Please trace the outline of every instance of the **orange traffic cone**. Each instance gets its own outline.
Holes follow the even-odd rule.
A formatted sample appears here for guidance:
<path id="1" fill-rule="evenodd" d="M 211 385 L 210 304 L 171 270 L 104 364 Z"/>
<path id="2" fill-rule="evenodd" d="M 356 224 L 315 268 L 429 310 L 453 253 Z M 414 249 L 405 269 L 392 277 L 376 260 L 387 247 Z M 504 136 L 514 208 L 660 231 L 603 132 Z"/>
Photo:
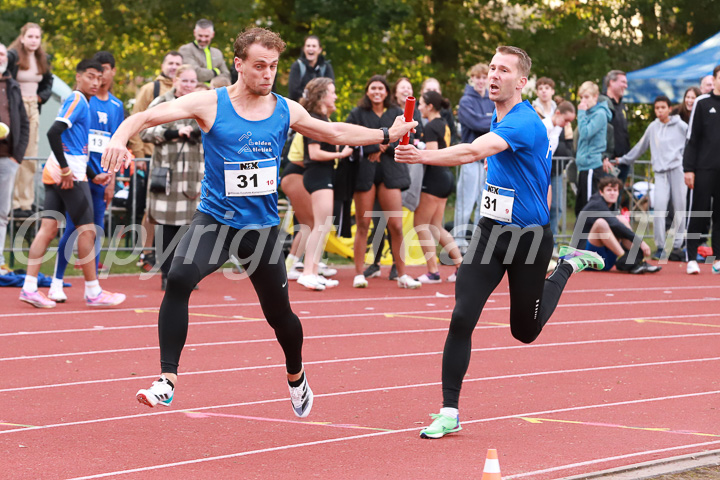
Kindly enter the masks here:
<path id="1" fill-rule="evenodd" d="M 488 451 L 486 460 L 483 472 L 482 480 L 501 480 L 501 476 L 499 463 L 496 449 L 489 449 Z"/>

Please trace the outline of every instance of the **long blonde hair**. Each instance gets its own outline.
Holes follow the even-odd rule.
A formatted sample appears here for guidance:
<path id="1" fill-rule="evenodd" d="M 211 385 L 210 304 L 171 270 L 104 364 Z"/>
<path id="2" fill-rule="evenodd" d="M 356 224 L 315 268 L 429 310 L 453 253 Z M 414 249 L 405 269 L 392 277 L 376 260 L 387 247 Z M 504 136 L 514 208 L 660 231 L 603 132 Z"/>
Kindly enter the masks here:
<path id="1" fill-rule="evenodd" d="M 25 48 L 21 41 L 29 29 L 34 28 L 38 29 L 42 36 L 42 29 L 37 23 L 28 22 L 21 28 L 19 36 L 10 44 L 9 49 L 13 49 L 17 51 L 19 59 L 18 60 L 18 70 L 28 70 L 30 67 L 29 53 Z M 48 63 L 46 54 L 41 42 L 38 48 L 34 53 L 38 70 L 41 75 L 42 75 L 49 71 L 50 67 Z"/>

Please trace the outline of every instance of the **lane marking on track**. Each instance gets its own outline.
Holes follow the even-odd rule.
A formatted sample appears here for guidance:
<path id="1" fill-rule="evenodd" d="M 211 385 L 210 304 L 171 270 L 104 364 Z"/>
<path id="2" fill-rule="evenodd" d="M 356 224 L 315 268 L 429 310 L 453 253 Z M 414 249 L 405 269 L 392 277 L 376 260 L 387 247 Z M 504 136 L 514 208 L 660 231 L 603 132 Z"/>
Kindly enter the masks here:
<path id="1" fill-rule="evenodd" d="M 73 478 L 68 480 L 87 480 L 125 474 L 143 472 L 181 466 L 235 458 L 246 456 L 293 449 L 355 440 L 359 440 L 400 433 L 419 432 L 420 426 L 386 432 L 377 432 L 347 437 L 278 446 L 269 448 L 247 451 L 211 457 L 206 457 L 183 461 L 149 466 Z M 478 423 L 483 423 L 513 418 L 516 419 L 521 416 L 527 417 L 569 411 L 574 411 L 651 402 L 683 398 L 720 394 L 720 391 L 696 393 L 604 404 L 589 405 L 548 411 L 465 421 L 463 425 Z M 519 478 L 596 463 L 600 463 L 635 456 L 711 445 L 720 443 L 719 439 L 715 441 L 636 453 L 575 464 L 506 477 L 506 479 Z"/>
<path id="2" fill-rule="evenodd" d="M 638 323 L 649 323 L 668 324 L 673 325 L 692 326 L 705 327 L 716 328 L 720 328 L 720 325 L 712 324 L 693 323 L 687 322 L 662 321 L 658 320 L 654 320 L 646 318 L 639 318 L 635 320 Z"/>
<path id="3" fill-rule="evenodd" d="M 519 478 L 534 477 L 538 475 L 587 466 L 594 465 L 644 456 L 696 448 L 717 445 L 720 441 L 710 441 L 701 443 L 691 444 L 652 450 L 650 450 L 615 456 L 601 458 L 583 462 L 579 462 L 555 467 L 502 477 L 506 480 L 510 480 Z M 98 479 L 103 477 L 94 477 Z"/>
<path id="4" fill-rule="evenodd" d="M 157 328 L 157 322 L 149 324 L 121 326 L 100 326 L 96 325 L 92 327 L 68 329 L 32 331 L 24 331 L 0 333 L 0 338 L 5 337 L 35 335 L 69 333 L 112 331 L 151 328 Z M 400 318 L 404 315 L 431 314 L 452 313 L 452 309 L 441 309 L 439 310 L 431 310 L 395 312 L 368 312 L 348 314 L 324 315 L 307 315 L 299 316 L 300 321 L 330 319 L 357 318 L 369 318 L 379 316 L 392 316 Z M 637 322 L 639 317 L 626 317 L 624 318 L 614 318 L 589 320 L 553 321 L 546 325 L 550 327 L 564 325 L 579 325 L 595 323 L 623 322 L 630 321 Z M 231 320 L 193 322 L 192 326 L 230 325 L 258 322 L 266 322 L 266 319 L 251 319 L 245 316 L 244 319 Z M 646 316 L 641 319 L 648 321 L 658 319 L 671 319 L 680 318 L 684 319 L 697 318 L 720 318 L 720 313 L 709 313 L 707 314 L 690 314 L 678 315 Z M 481 325 L 506 326 L 509 324 L 488 322 L 477 322 Z M 488 308 L 484 310 L 509 310 L 509 307 L 502 307 L 498 309 Z M 447 320 L 440 317 L 426 317 L 432 320 Z M 422 318 L 420 317 L 407 317 L 411 318 Z"/>
<path id="5" fill-rule="evenodd" d="M 703 433 L 694 431 L 680 430 L 671 430 L 670 428 L 660 427 L 639 427 L 605 423 L 582 421 L 577 421 L 558 419 L 523 417 L 518 418 L 533 424 L 551 423 L 572 424 L 586 426 L 613 428 L 667 433 L 674 434 L 708 437 L 720 437 L 720 434 Z"/>
<path id="6" fill-rule="evenodd" d="M 18 424 L 12 423 L 0 422 L 0 425 L 16 427 L 32 428 L 36 428 L 39 426 L 30 425 Z"/>
<path id="7" fill-rule="evenodd" d="M 255 318 L 238 315 L 226 315 L 208 314 L 188 312 L 188 316 L 206 317 L 213 318 L 236 319 L 256 321 L 265 321 L 265 319 Z M 157 314 L 159 313 L 159 309 L 135 309 L 134 312 L 137 313 L 150 313 Z"/>
<path id="8" fill-rule="evenodd" d="M 182 413 L 189 410 L 194 412 L 218 409 L 270 404 L 280 402 L 287 402 L 287 397 L 279 398 L 200 407 L 182 410 L 168 410 L 148 413 L 53 424 L 20 429 L 0 431 L 0 436 L 11 433 L 83 425 L 95 424 L 116 421 Z M 471 383 L 555 375 L 640 368 L 715 361 L 720 361 L 720 357 L 707 358 L 638 364 L 628 364 L 576 369 L 570 369 L 502 375 L 490 377 L 464 378 L 463 384 Z M 427 382 L 423 383 L 380 387 L 321 394 L 314 394 L 315 398 L 325 398 L 393 391 L 440 386 L 442 382 Z M 523 417 L 530 417 L 552 413 L 575 411 L 584 409 L 617 405 L 629 405 L 653 400 L 653 398 L 620 402 L 599 404 L 592 407 L 585 406 L 510 415 L 488 419 L 466 421 L 462 423 L 475 423 L 500 419 Z M 654 400 L 684 398 L 707 395 L 720 394 L 720 390 L 706 392 L 658 397 Z"/>
<path id="9" fill-rule="evenodd" d="M 389 301 L 412 301 L 433 299 L 437 300 L 438 296 L 434 294 L 420 296 L 366 297 L 354 297 L 335 299 L 327 299 L 322 303 L 328 303 L 369 302 L 373 303 Z M 0 314 L 0 319 L 5 318 L 21 317 L 25 318 L 32 317 L 39 317 L 55 315 L 71 315 L 96 314 L 98 310 L 85 309 L 83 310 L 32 311 L 17 313 L 10 313 Z M 713 289 L 720 289 L 720 285 L 692 286 L 673 286 L 638 288 L 622 288 L 621 293 L 637 292 L 662 291 L 670 290 L 675 291 L 693 290 L 698 291 L 705 291 Z M 189 309 L 218 308 L 227 307 L 231 308 L 244 307 L 260 307 L 259 302 L 246 302 L 240 303 L 206 304 L 190 305 Z M 564 290 L 563 295 L 591 293 L 599 294 L 607 292 L 618 293 L 616 287 L 606 289 L 590 289 Z M 318 305 L 318 300 L 292 300 L 291 305 Z M 102 313 L 111 313 L 134 312 L 136 308 L 122 308 L 106 310 Z M 491 299 L 509 296 L 509 292 L 497 292 L 492 294 Z M 448 300 L 453 300 L 452 296 L 448 296 Z M 575 306 L 582 306 L 588 304 L 579 304 Z"/>
<path id="10" fill-rule="evenodd" d="M 627 342 L 639 340 L 661 340 L 681 338 L 709 336 L 716 336 L 720 334 L 688 334 L 684 335 L 678 335 L 636 338 L 628 338 L 600 340 L 594 340 L 532 345 L 517 345 L 502 347 L 489 347 L 472 349 L 472 353 L 491 352 L 518 349 L 574 346 L 600 343 Z M 85 385 L 89 384 L 131 381 L 143 379 L 157 379 L 157 374 L 139 376 L 135 375 L 130 377 L 97 379 L 56 384 L 15 387 L 0 389 L 1 393 Z M 304 361 L 305 365 L 326 365 L 353 362 L 382 360 L 442 355 L 442 350 L 432 352 L 425 352 L 401 354 L 395 354 L 337 359 L 328 360 Z M 213 375 L 237 372 L 252 371 L 270 369 L 284 369 L 286 364 L 270 364 L 253 366 L 197 371 L 184 372 L 182 376 L 193 375 Z M 681 363 L 697 361 L 684 359 L 676 361 Z"/>
<path id="11" fill-rule="evenodd" d="M 199 419 L 210 417 L 217 417 L 266 422 L 298 424 L 305 425 L 329 427 L 336 428 L 370 430 L 375 431 L 392 432 L 392 429 L 387 429 L 346 424 L 334 424 L 330 422 L 325 422 L 303 421 L 261 417 L 250 416 L 242 415 L 224 414 L 205 412 L 184 411 L 184 412 L 188 418 Z"/>
<path id="12" fill-rule="evenodd" d="M 397 317 L 400 318 L 406 318 L 421 319 L 436 320 L 450 322 L 450 318 L 433 317 L 423 316 L 404 314 L 392 314 L 386 313 L 384 317 L 391 318 Z M 478 321 L 477 324 L 480 325 L 486 325 L 507 327 L 511 324 L 508 323 L 484 322 Z"/>

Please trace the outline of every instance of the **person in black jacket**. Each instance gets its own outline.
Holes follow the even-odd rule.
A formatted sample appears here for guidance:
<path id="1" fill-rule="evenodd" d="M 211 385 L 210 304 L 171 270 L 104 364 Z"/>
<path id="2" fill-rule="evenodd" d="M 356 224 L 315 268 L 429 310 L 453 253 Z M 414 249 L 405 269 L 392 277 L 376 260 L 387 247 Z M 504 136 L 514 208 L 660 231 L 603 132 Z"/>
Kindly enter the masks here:
<path id="1" fill-rule="evenodd" d="M 313 35 L 306 37 L 301 55 L 291 66 L 288 83 L 289 89 L 289 98 L 296 101 L 303 97 L 303 92 L 308 82 L 314 78 L 325 77 L 334 80 L 334 72 L 331 64 L 322 54 L 322 49 L 319 38 Z"/>
<path id="2" fill-rule="evenodd" d="M 25 108 L 30 124 L 29 141 L 25 156 L 30 158 L 38 156 L 38 135 L 40 106 L 46 102 L 51 95 L 53 79 L 50 69 L 49 59 L 43 48 L 42 41 L 42 32 L 40 26 L 34 23 L 26 23 L 21 29 L 18 37 L 13 41 L 8 50 L 8 71 L 13 79 L 19 83 Z M 34 175 L 38 165 L 35 161 L 26 161 L 21 166 L 17 175 L 13 200 L 14 213 L 16 217 L 26 217 L 32 214 L 32 205 L 34 201 Z"/>
<path id="3" fill-rule="evenodd" d="M 629 222 L 621 215 L 611 209 L 616 203 L 623 184 L 617 177 L 607 176 L 600 179 L 598 186 L 598 192 L 592 195 L 578 216 L 572 243 L 574 247 L 592 251 L 602 256 L 605 262 L 605 266 L 602 271 L 609 271 L 614 265 L 617 270 L 634 274 L 653 273 L 659 271 L 661 267 L 645 263 L 642 258 L 651 256 L 650 247 L 643 241 L 641 236 L 635 234 L 630 227 Z M 638 255 L 638 249 L 643 253 Z"/>
<path id="4" fill-rule="evenodd" d="M 707 212 L 712 212 L 712 248 L 716 258 L 720 249 L 720 157 L 718 153 L 720 149 L 720 93 L 720 64 L 713 69 L 714 89 L 709 93 L 696 98 L 688 128 L 688 141 L 684 152 L 683 165 L 686 184 L 691 191 L 689 206 L 690 216 L 687 234 L 687 255 L 688 261 L 687 274 L 698 274 L 700 269 L 696 260 L 700 237 L 704 230 L 707 222 Z M 716 260 L 712 268 L 714 273 L 720 273 L 720 260 Z"/>
<path id="5" fill-rule="evenodd" d="M 7 73 L 8 59 L 8 53 L 6 47 L 0 43 L 0 121 L 1 125 L 0 138 L 0 189 L 0 275 L 8 274 L 9 268 L 5 265 L 4 250 L 8 220 L 8 215 L 11 208 L 12 194 L 12 186 L 18 169 L 23 159 L 28 142 L 29 134 L 29 123 L 18 83 Z"/>

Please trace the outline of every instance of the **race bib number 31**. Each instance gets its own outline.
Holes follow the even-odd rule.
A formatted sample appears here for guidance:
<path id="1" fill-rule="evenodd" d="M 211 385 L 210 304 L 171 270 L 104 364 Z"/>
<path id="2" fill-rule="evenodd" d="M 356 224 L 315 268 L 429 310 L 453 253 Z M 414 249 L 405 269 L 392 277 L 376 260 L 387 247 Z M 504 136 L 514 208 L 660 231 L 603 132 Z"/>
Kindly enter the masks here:
<path id="1" fill-rule="evenodd" d="M 97 153 L 102 154 L 110 140 L 111 136 L 109 132 L 99 130 L 91 129 L 89 132 L 88 144 L 88 148 L 89 152 Z"/>
<path id="2" fill-rule="evenodd" d="M 514 190 L 488 184 L 487 183 L 482 195 L 481 210 L 481 214 L 485 217 L 506 223 L 512 223 L 512 214 L 515 192 Z"/>
<path id="3" fill-rule="evenodd" d="M 253 196 L 259 196 L 277 193 L 277 164 L 275 159 L 268 159 L 268 160 L 233 163 L 224 163 L 225 187 L 227 197 Z"/>

